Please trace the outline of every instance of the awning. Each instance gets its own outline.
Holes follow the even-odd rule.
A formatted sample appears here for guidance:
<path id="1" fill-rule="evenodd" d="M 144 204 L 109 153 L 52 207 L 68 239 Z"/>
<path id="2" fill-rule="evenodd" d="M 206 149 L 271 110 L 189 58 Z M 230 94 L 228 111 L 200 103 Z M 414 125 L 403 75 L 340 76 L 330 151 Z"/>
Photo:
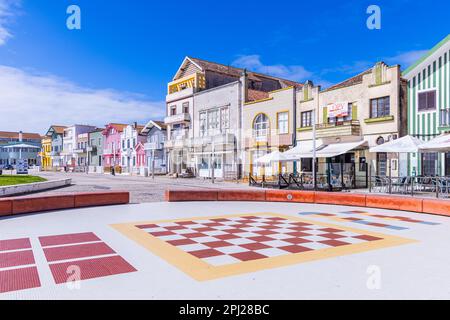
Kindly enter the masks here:
<path id="1" fill-rule="evenodd" d="M 36 149 L 40 149 L 42 148 L 34 145 L 26 144 L 21 143 L 23 144 L 18 144 L 5 146 L 1 146 L 1 148 L 7 149 L 18 148 L 29 148 Z"/>
<path id="2" fill-rule="evenodd" d="M 419 149 L 419 146 L 425 143 L 418 138 L 408 135 L 401 138 L 387 142 L 383 144 L 374 147 L 369 150 L 371 152 L 399 153 L 417 153 Z"/>
<path id="3" fill-rule="evenodd" d="M 338 156 L 344 154 L 361 147 L 367 147 L 368 145 L 367 141 L 363 140 L 363 141 L 348 143 L 340 143 L 325 145 L 320 147 L 316 149 L 316 158 L 330 158 Z M 313 154 L 311 151 L 310 153 L 303 155 L 304 158 L 313 158 Z"/>
<path id="4" fill-rule="evenodd" d="M 445 134 L 447 135 L 442 135 L 435 138 L 427 142 L 422 144 L 419 148 L 419 152 L 450 152 L 450 134 Z"/>
<path id="5" fill-rule="evenodd" d="M 308 156 L 304 156 L 311 154 L 313 149 L 313 141 L 310 140 L 306 141 L 297 142 L 298 144 L 297 146 L 284 152 L 283 155 L 287 161 L 293 161 L 298 160 L 302 158 L 308 158 Z M 323 145 L 322 140 L 317 140 L 316 143 L 316 150 L 322 146 Z"/>
<path id="6" fill-rule="evenodd" d="M 254 161 L 257 163 L 268 164 L 274 162 L 278 162 L 285 161 L 287 160 L 280 151 L 274 151 L 259 158 Z"/>

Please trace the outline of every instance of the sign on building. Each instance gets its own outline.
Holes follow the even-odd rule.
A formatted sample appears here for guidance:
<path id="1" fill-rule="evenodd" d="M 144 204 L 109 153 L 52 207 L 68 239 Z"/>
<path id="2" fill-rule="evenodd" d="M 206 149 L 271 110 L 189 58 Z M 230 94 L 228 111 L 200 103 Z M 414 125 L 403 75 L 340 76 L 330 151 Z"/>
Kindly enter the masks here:
<path id="1" fill-rule="evenodd" d="M 336 103 L 330 104 L 327 106 L 328 112 L 328 117 L 333 118 L 344 117 L 348 116 L 349 112 L 348 103 L 346 102 L 338 102 Z"/>

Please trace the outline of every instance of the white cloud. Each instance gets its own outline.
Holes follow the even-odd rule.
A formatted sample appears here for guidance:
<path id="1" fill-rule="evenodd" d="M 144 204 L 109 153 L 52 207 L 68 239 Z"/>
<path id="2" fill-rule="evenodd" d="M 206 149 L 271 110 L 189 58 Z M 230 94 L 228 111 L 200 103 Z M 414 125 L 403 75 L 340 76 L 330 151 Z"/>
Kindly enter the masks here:
<path id="1" fill-rule="evenodd" d="M 15 15 L 17 7 L 19 6 L 20 2 L 19 0 L 0 0 L 0 46 L 4 45 L 7 41 L 8 39 L 12 37 L 12 35 L 9 30 L 7 25 L 9 24 L 11 17 Z"/>
<path id="2" fill-rule="evenodd" d="M 418 60 L 429 51 L 427 50 L 413 50 L 406 52 L 400 53 L 395 56 L 385 58 L 385 61 L 390 64 L 399 64 L 401 65 L 403 69 L 405 69 L 414 63 Z"/>
<path id="3" fill-rule="evenodd" d="M 257 72 L 291 80 L 296 81 L 304 81 L 308 79 L 312 76 L 312 73 L 304 68 L 303 66 L 297 65 L 284 65 L 280 64 L 272 65 L 264 65 L 261 61 L 261 57 L 258 55 L 242 55 L 231 64 L 241 68 L 245 68 L 251 71 Z"/>
<path id="4" fill-rule="evenodd" d="M 110 122 L 129 123 L 137 122 L 143 123 L 151 119 L 163 118 L 165 111 L 165 103 L 161 101 L 150 102 L 141 95 L 120 92 L 112 90 L 96 90 L 82 87 L 58 77 L 33 73 L 10 67 L 0 65 L 0 130 L 36 132 L 43 133 L 52 124 L 68 125 L 75 124 L 88 124 L 101 126 Z"/>

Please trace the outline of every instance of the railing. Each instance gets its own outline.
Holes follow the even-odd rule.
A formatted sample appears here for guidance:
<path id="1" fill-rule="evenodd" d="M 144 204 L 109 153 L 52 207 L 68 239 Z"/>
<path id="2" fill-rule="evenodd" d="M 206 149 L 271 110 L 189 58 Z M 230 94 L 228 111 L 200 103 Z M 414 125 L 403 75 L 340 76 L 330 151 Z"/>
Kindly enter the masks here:
<path id="1" fill-rule="evenodd" d="M 359 120 L 347 120 L 345 121 L 337 121 L 333 123 L 327 123 L 317 124 L 316 127 L 318 129 L 324 129 L 337 127 L 346 126 L 359 126 L 360 124 Z"/>
<path id="2" fill-rule="evenodd" d="M 443 127 L 449 127 L 450 125 L 450 109 L 443 109 L 441 110 L 440 111 L 440 126 Z"/>
<path id="3" fill-rule="evenodd" d="M 435 176 L 426 177 L 420 176 L 412 177 L 414 176 L 396 177 L 372 176 L 369 182 L 369 192 L 376 192 L 394 194 L 392 193 L 407 194 L 413 196 L 422 193 L 430 193 L 436 196 L 437 198 L 442 197 L 449 197 L 450 191 L 450 177 L 443 177 Z"/>

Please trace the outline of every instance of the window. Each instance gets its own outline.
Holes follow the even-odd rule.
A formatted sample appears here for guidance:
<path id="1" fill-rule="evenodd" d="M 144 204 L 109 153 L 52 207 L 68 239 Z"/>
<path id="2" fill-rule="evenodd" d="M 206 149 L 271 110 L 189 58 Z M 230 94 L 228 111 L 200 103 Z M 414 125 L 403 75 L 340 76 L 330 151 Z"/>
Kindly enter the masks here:
<path id="1" fill-rule="evenodd" d="M 172 116 L 176 115 L 176 106 L 171 106 L 170 109 L 170 116 Z"/>
<path id="2" fill-rule="evenodd" d="M 436 90 L 431 90 L 433 91 L 419 92 L 418 95 L 418 109 L 419 111 L 423 111 L 436 110 Z"/>
<path id="3" fill-rule="evenodd" d="M 222 134 L 227 133 L 229 128 L 230 123 L 229 114 L 229 108 L 227 107 L 222 107 L 220 110 L 220 114 L 221 124 L 220 128 Z"/>
<path id="4" fill-rule="evenodd" d="M 189 113 L 189 102 L 185 102 L 182 104 L 183 112 L 184 113 Z"/>
<path id="5" fill-rule="evenodd" d="M 312 125 L 312 111 L 301 112 L 301 127 L 303 128 L 307 127 L 311 127 Z"/>
<path id="6" fill-rule="evenodd" d="M 378 98 L 370 100 L 370 118 L 376 118 L 385 117 L 390 115 L 390 97 L 388 96 L 386 97 Z"/>
<path id="7" fill-rule="evenodd" d="M 202 112 L 199 114 L 200 130 L 200 136 L 202 137 L 207 135 L 207 114 L 206 112 Z"/>
<path id="8" fill-rule="evenodd" d="M 220 133 L 218 132 L 219 126 L 219 110 L 217 109 L 213 110 L 208 111 L 207 119 L 208 125 L 208 134 L 210 135 L 214 135 Z"/>
<path id="9" fill-rule="evenodd" d="M 128 139 L 127 142 L 127 149 L 131 148 L 130 147 L 130 139 Z"/>
<path id="10" fill-rule="evenodd" d="M 427 176 L 432 176 L 436 175 L 436 167 L 438 159 L 438 154 L 436 153 L 423 153 L 422 156 L 422 175 Z"/>
<path id="11" fill-rule="evenodd" d="M 288 112 L 281 112 L 277 114 L 278 128 L 278 134 L 289 134 L 288 121 L 289 115 L 288 117 Z"/>
<path id="12" fill-rule="evenodd" d="M 255 137 L 264 137 L 268 135 L 269 125 L 269 120 L 267 116 L 266 115 L 261 113 L 255 118 L 253 126 L 253 133 Z"/>

